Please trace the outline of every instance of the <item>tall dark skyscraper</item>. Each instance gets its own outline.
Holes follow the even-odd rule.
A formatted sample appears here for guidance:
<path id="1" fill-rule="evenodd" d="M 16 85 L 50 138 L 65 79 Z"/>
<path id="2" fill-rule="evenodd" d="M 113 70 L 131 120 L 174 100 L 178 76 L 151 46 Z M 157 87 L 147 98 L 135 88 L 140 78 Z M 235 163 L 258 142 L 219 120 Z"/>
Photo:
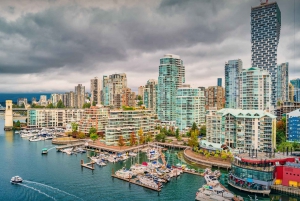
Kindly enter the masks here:
<path id="1" fill-rule="evenodd" d="M 281 13 L 277 3 L 275 2 L 268 3 L 261 3 L 261 5 L 251 8 L 251 42 L 252 66 L 261 68 L 268 71 L 271 76 L 271 84 L 272 82 L 271 91 L 271 105 L 275 106 L 277 99 L 277 88 L 276 90 L 277 82 L 277 50 L 279 42 L 281 26 Z"/>
<path id="2" fill-rule="evenodd" d="M 217 86 L 222 86 L 222 78 L 218 78 L 217 81 Z"/>

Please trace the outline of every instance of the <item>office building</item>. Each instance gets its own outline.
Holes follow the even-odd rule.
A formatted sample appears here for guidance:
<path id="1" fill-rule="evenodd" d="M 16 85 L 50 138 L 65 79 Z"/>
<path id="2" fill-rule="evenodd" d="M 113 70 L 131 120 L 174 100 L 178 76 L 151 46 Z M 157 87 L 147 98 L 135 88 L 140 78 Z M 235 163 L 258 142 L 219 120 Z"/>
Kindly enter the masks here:
<path id="1" fill-rule="evenodd" d="M 218 110 L 224 108 L 225 102 L 225 91 L 223 87 L 215 86 L 211 86 L 206 89 L 205 94 L 206 101 L 205 102 L 206 106 L 205 106 L 207 110 L 210 108 L 215 108 Z"/>
<path id="2" fill-rule="evenodd" d="M 157 110 L 158 118 L 162 121 L 176 121 L 176 100 L 177 88 L 182 86 L 183 83 L 185 83 L 185 67 L 183 66 L 183 62 L 180 58 L 180 56 L 171 54 L 167 54 L 162 58 L 160 59 L 159 74 L 158 80 L 157 95 Z"/>
<path id="3" fill-rule="evenodd" d="M 300 141 L 300 108 L 289 113 L 287 113 L 286 120 L 286 132 L 287 140 L 290 141 L 294 142 L 295 141 L 299 143 Z"/>
<path id="4" fill-rule="evenodd" d="M 235 109 L 239 108 L 239 76 L 242 71 L 243 65 L 242 61 L 241 59 L 237 59 L 235 60 L 229 60 L 229 61 L 225 63 L 225 108 L 231 108 Z"/>
<path id="5" fill-rule="evenodd" d="M 216 143 L 221 144 L 225 144 L 230 147 L 236 149 L 242 150 L 257 149 L 263 151 L 269 150 L 272 148 L 276 148 L 276 117 L 270 113 L 260 110 L 253 110 L 231 109 L 226 108 L 218 111 L 212 110 L 207 111 L 206 120 L 206 138 L 208 142 Z"/>
<path id="6" fill-rule="evenodd" d="M 144 88 L 143 103 L 147 109 L 152 109 L 155 113 L 157 108 L 156 106 L 157 90 L 157 84 L 158 84 L 157 80 L 151 79 L 149 79 L 146 84 Z"/>
<path id="7" fill-rule="evenodd" d="M 294 89 L 294 101 L 296 102 L 300 102 L 300 80 L 299 78 L 297 79 L 290 80 L 290 83 L 293 85 Z"/>
<path id="8" fill-rule="evenodd" d="M 277 102 L 280 101 L 288 101 L 289 99 L 289 63 L 283 63 L 277 66 Z"/>
<path id="9" fill-rule="evenodd" d="M 107 125 L 105 129 L 105 140 L 103 141 L 107 145 L 112 145 L 117 146 L 121 135 L 127 144 L 129 142 L 131 133 L 133 133 L 136 135 L 136 139 L 138 139 L 138 132 L 141 128 L 145 136 L 150 133 L 154 136 L 158 133 L 155 129 L 155 120 L 156 116 L 152 110 L 145 110 L 139 109 L 137 110 L 110 110 L 108 121 Z"/>
<path id="10" fill-rule="evenodd" d="M 82 108 L 85 102 L 85 86 L 81 85 L 83 84 L 78 84 L 78 86 L 75 86 L 75 107 L 78 108 Z"/>
<path id="11" fill-rule="evenodd" d="M 251 67 L 253 68 L 245 69 L 240 73 L 239 82 L 239 87 L 240 101 L 239 105 L 241 109 L 250 110 L 265 110 L 274 112 L 274 108 L 270 106 L 272 105 L 270 103 L 271 95 L 271 91 L 270 86 L 271 84 L 269 72 L 262 69 L 255 67 Z"/>
<path id="12" fill-rule="evenodd" d="M 101 85 L 102 81 L 96 77 L 93 79 L 91 79 L 90 88 L 91 95 L 90 100 L 91 105 L 94 105 L 101 104 Z"/>
<path id="13" fill-rule="evenodd" d="M 179 87 L 177 90 L 176 103 L 176 125 L 179 129 L 181 131 L 192 127 L 193 123 L 196 123 L 198 126 L 205 123 L 205 95 L 204 97 L 205 92 L 204 90 L 197 88 L 183 87 Z"/>
<path id="14" fill-rule="evenodd" d="M 275 107 L 278 99 L 277 90 L 277 50 L 279 42 L 281 26 L 281 13 L 277 3 L 275 2 L 265 3 L 261 3 L 261 5 L 257 6 L 251 8 L 251 43 L 252 65 L 253 67 L 257 67 L 265 70 L 270 73 L 271 85 L 271 100 L 270 102 L 273 107 Z"/>

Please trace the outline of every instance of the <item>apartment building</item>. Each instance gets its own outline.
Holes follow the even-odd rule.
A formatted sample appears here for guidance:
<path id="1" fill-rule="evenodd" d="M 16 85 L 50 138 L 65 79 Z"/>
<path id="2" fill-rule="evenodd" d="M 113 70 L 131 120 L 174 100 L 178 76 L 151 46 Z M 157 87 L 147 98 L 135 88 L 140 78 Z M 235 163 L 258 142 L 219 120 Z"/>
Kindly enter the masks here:
<path id="1" fill-rule="evenodd" d="M 205 106 L 207 110 L 210 108 L 217 108 L 218 110 L 224 108 L 225 102 L 225 91 L 223 87 L 217 86 L 211 86 L 206 89 L 205 94 L 206 101 L 205 101 L 206 106 Z"/>
<path id="2" fill-rule="evenodd" d="M 157 108 L 156 106 L 157 90 L 157 80 L 151 79 L 149 79 L 146 84 L 144 88 L 143 103 L 147 109 L 152 109 L 155 113 Z"/>

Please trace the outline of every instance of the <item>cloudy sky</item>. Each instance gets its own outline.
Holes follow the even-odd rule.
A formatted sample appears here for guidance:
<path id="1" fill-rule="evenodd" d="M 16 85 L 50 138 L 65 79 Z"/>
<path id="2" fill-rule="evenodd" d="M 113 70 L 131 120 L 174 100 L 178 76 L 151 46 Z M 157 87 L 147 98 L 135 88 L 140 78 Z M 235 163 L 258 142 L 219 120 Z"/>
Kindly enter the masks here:
<path id="1" fill-rule="evenodd" d="M 82 82 L 89 91 L 89 80 L 96 76 L 100 77 L 114 73 L 127 73 L 128 86 L 136 90 L 138 86 L 145 84 L 148 79 L 157 79 L 158 73 L 159 60 L 164 54 L 169 53 L 180 55 L 186 68 L 186 82 L 195 87 L 216 85 L 218 77 L 224 77 L 224 64 L 227 60 L 241 58 L 245 69 L 251 66 L 250 17 L 251 6 L 259 6 L 260 0 L 141 0 L 47 0 L 1 0 L 0 5 L 0 92 L 61 92 L 73 90 L 75 85 Z M 290 79 L 300 77 L 300 2 L 297 0 L 294 6 L 294 0 L 278 0 L 282 18 L 282 25 L 278 53 L 278 63 L 290 62 Z M 295 36 L 294 40 L 294 8 L 295 8 Z M 294 42 L 296 57 L 294 61 Z"/>

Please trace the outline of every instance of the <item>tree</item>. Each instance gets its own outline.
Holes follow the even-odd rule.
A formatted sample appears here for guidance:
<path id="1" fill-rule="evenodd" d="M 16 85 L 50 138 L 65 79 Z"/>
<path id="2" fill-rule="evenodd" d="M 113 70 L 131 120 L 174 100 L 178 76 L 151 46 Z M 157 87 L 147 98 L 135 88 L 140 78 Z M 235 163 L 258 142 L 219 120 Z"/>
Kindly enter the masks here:
<path id="1" fill-rule="evenodd" d="M 189 146 L 193 147 L 192 148 L 196 146 L 198 146 L 198 137 L 199 131 L 198 130 L 194 130 L 192 131 L 191 132 L 191 136 L 189 140 L 188 141 Z"/>
<path id="2" fill-rule="evenodd" d="M 92 104 L 94 106 L 96 106 L 96 102 L 94 100 Z"/>
<path id="3" fill-rule="evenodd" d="M 192 130 L 191 128 L 192 131 L 198 130 L 197 124 L 194 122 L 192 126 Z"/>
<path id="4" fill-rule="evenodd" d="M 178 140 L 180 136 L 179 131 L 179 129 L 177 127 L 175 134 L 176 139 Z"/>
<path id="5" fill-rule="evenodd" d="M 82 132 L 78 132 L 76 136 L 76 138 L 83 139 L 87 136 L 84 135 L 86 134 Z M 91 137 L 91 139 L 92 139 L 92 138 Z"/>
<path id="6" fill-rule="evenodd" d="M 120 148 L 121 150 L 121 147 L 125 146 L 125 141 L 122 135 L 120 137 L 119 135 L 118 145 Z"/>
<path id="7" fill-rule="evenodd" d="M 278 121 L 276 125 L 276 144 L 279 145 L 285 142 L 286 142 L 286 118 L 282 118 L 282 120 Z"/>
<path id="8" fill-rule="evenodd" d="M 64 104 L 63 104 L 62 100 L 59 100 L 56 106 L 58 108 L 65 108 Z"/>
<path id="9" fill-rule="evenodd" d="M 91 132 L 90 137 L 93 141 L 94 142 L 100 137 L 96 134 L 98 133 L 92 133 Z"/>
<path id="10" fill-rule="evenodd" d="M 55 108 L 53 104 L 51 103 L 47 105 L 46 108 Z"/>
<path id="11" fill-rule="evenodd" d="M 202 125 L 204 126 L 201 126 L 200 131 L 200 135 L 205 136 L 206 136 L 206 125 Z"/>
<path id="12" fill-rule="evenodd" d="M 142 99 L 142 98 L 139 94 L 137 98 L 137 99 L 141 101 Z"/>
<path id="13" fill-rule="evenodd" d="M 135 145 L 137 141 L 136 140 L 136 136 L 134 132 L 133 131 L 130 135 L 130 146 L 131 146 Z"/>
<path id="14" fill-rule="evenodd" d="M 141 99 L 138 103 L 138 107 L 139 106 L 143 105 L 143 101 Z"/>
<path id="15" fill-rule="evenodd" d="M 89 130 L 89 136 L 91 136 L 93 134 L 97 134 L 97 129 L 93 127 L 92 126 Z"/>
<path id="16" fill-rule="evenodd" d="M 139 140 L 139 144 L 144 144 L 145 143 L 145 139 L 144 134 L 142 128 L 140 128 L 140 130 L 138 132 Z"/>
<path id="17" fill-rule="evenodd" d="M 83 106 L 83 108 L 90 108 L 91 107 L 91 103 L 84 103 Z"/>
<path id="18" fill-rule="evenodd" d="M 78 130 L 78 124 L 74 122 L 71 123 L 72 131 L 73 132 L 74 132 Z"/>
<path id="19" fill-rule="evenodd" d="M 153 140 L 152 133 L 150 132 L 148 132 L 146 136 L 146 137 L 145 141 L 148 142 L 152 142 Z"/>

